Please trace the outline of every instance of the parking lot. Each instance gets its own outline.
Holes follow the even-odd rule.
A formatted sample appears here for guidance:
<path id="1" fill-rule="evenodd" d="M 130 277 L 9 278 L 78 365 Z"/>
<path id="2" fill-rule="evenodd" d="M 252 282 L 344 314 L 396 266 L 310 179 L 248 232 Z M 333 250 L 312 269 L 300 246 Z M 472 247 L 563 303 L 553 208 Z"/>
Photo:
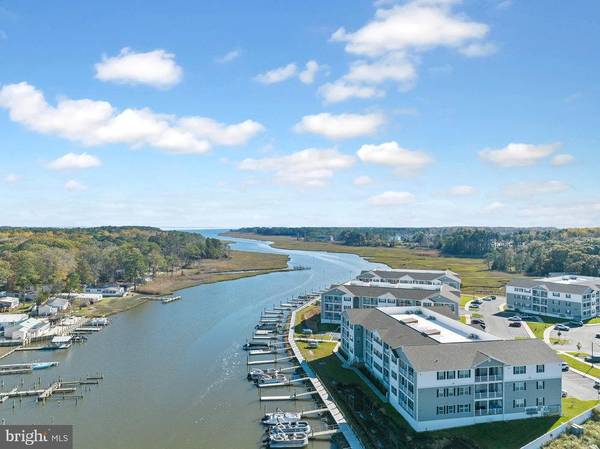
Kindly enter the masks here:
<path id="1" fill-rule="evenodd" d="M 550 334 L 550 338 L 564 340 L 564 344 L 552 344 L 553 349 L 569 352 L 578 352 L 577 344 L 581 342 L 581 352 L 591 354 L 600 355 L 600 338 L 595 338 L 596 334 L 600 333 L 600 325 L 586 325 L 579 327 L 572 327 L 567 331 L 561 331 L 561 336 L 558 338 L 558 332 L 553 328 Z"/>
<path id="2" fill-rule="evenodd" d="M 529 335 L 523 326 L 519 327 L 510 327 L 507 318 L 516 314 L 512 312 L 501 312 L 500 307 L 506 302 L 505 297 L 498 296 L 495 300 L 489 301 L 483 301 L 478 310 L 469 310 L 470 315 L 476 314 L 480 314 L 486 325 L 485 331 L 491 334 L 504 339 L 514 339 L 518 337 L 528 338 Z M 480 328 L 477 324 L 472 326 Z"/>
<path id="3" fill-rule="evenodd" d="M 567 397 L 573 397 L 584 400 L 588 400 L 598 398 L 600 399 L 599 395 L 599 391 L 594 388 L 595 381 L 587 377 L 570 370 L 563 373 L 562 389 L 567 391 Z"/>

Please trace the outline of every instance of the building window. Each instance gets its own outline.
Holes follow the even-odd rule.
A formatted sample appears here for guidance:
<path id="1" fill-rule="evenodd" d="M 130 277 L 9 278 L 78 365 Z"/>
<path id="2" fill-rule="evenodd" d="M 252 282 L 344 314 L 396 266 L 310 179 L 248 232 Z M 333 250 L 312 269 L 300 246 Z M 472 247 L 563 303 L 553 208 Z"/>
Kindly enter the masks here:
<path id="1" fill-rule="evenodd" d="M 522 408 L 526 407 L 526 400 L 523 398 L 519 398 L 521 399 L 514 399 L 513 402 L 513 408 Z"/>
<path id="2" fill-rule="evenodd" d="M 536 405 L 539 406 L 544 406 L 545 404 L 545 398 L 543 397 L 540 397 L 536 398 Z"/>
<path id="3" fill-rule="evenodd" d="M 544 390 L 545 388 L 545 381 L 537 381 L 536 384 L 536 389 L 539 390 Z"/>
<path id="4" fill-rule="evenodd" d="M 393 395 L 396 396 L 397 396 L 397 390 L 396 388 L 392 386 L 391 389 Z"/>
<path id="5" fill-rule="evenodd" d="M 454 371 L 446 371 L 446 379 L 455 379 L 456 375 L 456 372 Z"/>
<path id="6" fill-rule="evenodd" d="M 526 366 L 514 366 L 513 369 L 513 374 L 516 375 L 526 374 Z"/>
<path id="7" fill-rule="evenodd" d="M 446 378 L 446 372 L 444 371 L 438 371 L 437 374 L 437 380 L 445 380 Z"/>
<path id="8" fill-rule="evenodd" d="M 513 384 L 513 391 L 526 391 L 526 382 L 516 382 L 514 383 Z"/>
<path id="9" fill-rule="evenodd" d="M 471 370 L 459 370 L 458 373 L 458 377 L 459 379 L 466 378 L 470 378 L 471 376 Z"/>
<path id="10" fill-rule="evenodd" d="M 439 415 L 444 415 L 445 413 L 445 407 L 443 406 L 437 406 L 436 409 L 436 414 Z"/>
<path id="11" fill-rule="evenodd" d="M 544 373 L 545 369 L 545 365 L 541 364 L 542 365 L 536 365 L 536 373 Z"/>

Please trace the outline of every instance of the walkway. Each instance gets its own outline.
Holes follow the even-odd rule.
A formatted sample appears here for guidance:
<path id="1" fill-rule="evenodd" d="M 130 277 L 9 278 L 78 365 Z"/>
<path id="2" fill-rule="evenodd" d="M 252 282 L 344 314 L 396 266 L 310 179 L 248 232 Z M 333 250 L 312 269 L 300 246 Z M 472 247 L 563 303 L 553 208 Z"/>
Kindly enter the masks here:
<path id="1" fill-rule="evenodd" d="M 293 352 L 313 386 L 318 393 L 321 399 L 329 411 L 349 445 L 353 449 L 365 449 L 356 435 L 354 431 L 334 402 L 330 398 L 329 394 L 318 378 L 316 374 L 302 355 L 294 339 L 294 328 L 296 312 L 310 305 L 315 304 L 316 299 L 307 303 L 298 309 L 294 310 L 291 314 L 290 329 L 289 328 L 288 340 Z"/>

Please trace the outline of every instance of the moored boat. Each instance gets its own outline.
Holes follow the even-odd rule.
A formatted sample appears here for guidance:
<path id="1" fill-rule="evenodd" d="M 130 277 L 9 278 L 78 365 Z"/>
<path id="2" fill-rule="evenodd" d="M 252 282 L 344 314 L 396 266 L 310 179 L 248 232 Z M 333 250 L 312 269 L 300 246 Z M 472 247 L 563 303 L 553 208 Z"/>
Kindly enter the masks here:
<path id="1" fill-rule="evenodd" d="M 302 448 L 308 446 L 308 433 L 297 432 L 295 433 L 276 433 L 269 436 L 269 448 Z"/>
<path id="2" fill-rule="evenodd" d="M 310 434 L 311 430 L 310 424 L 306 421 L 297 421 L 297 422 L 285 424 L 279 424 L 274 426 L 269 429 L 269 432 L 273 434 L 276 433 L 296 433 L 298 432 Z"/>
<path id="3" fill-rule="evenodd" d="M 300 421 L 302 416 L 302 412 L 284 412 L 279 409 L 274 412 L 266 413 L 261 420 L 264 425 L 269 425 L 286 424 Z"/>

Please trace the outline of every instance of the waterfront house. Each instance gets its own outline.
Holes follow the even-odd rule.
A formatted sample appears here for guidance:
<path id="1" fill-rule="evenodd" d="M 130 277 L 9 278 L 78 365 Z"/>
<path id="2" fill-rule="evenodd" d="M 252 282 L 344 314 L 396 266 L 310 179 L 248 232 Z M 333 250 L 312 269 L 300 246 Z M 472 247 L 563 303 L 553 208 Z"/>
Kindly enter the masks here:
<path id="1" fill-rule="evenodd" d="M 44 317 L 48 317 L 56 315 L 58 313 L 58 309 L 57 308 L 52 306 L 48 303 L 45 303 L 38 306 L 35 306 L 33 310 L 33 314 L 37 316 Z"/>
<path id="2" fill-rule="evenodd" d="M 117 285 L 107 285 L 103 286 L 89 286 L 85 288 L 85 293 L 100 294 L 104 297 L 118 297 L 123 296 L 126 292 L 125 288 L 121 286 Z"/>
<path id="3" fill-rule="evenodd" d="M 385 388 L 387 399 L 394 409 L 417 431 L 429 431 L 489 422 L 541 417 L 561 414 L 562 371 L 561 360 L 552 349 L 539 339 L 503 340 L 430 309 L 422 307 L 382 307 L 366 309 L 348 309 L 343 312 L 341 331 L 341 351 L 347 358 L 349 363 L 363 367 Z"/>
<path id="4" fill-rule="evenodd" d="M 19 306 L 20 302 L 19 298 L 14 297 L 6 296 L 0 298 L 0 311 L 3 311 L 13 309 Z"/>
<path id="5" fill-rule="evenodd" d="M 34 338 L 40 337 L 46 334 L 50 329 L 50 325 L 48 321 L 33 318 L 29 318 L 25 320 L 9 327 L 6 327 L 4 331 L 5 337 L 14 340 L 25 341 Z"/>
<path id="6" fill-rule="evenodd" d="M 587 320 L 600 315 L 600 277 L 596 277 L 573 275 L 555 275 L 555 276 L 538 279 L 514 279 L 506 285 L 507 308 L 520 312 L 580 321 Z"/>
<path id="7" fill-rule="evenodd" d="M 68 299 L 64 298 L 54 298 L 47 302 L 49 306 L 55 308 L 58 312 L 62 312 L 68 310 L 71 306 L 70 302 Z"/>
<path id="8" fill-rule="evenodd" d="M 26 320 L 29 317 L 25 314 L 16 314 L 4 313 L 0 315 L 0 330 L 4 330 L 6 326 L 9 327 Z"/>

